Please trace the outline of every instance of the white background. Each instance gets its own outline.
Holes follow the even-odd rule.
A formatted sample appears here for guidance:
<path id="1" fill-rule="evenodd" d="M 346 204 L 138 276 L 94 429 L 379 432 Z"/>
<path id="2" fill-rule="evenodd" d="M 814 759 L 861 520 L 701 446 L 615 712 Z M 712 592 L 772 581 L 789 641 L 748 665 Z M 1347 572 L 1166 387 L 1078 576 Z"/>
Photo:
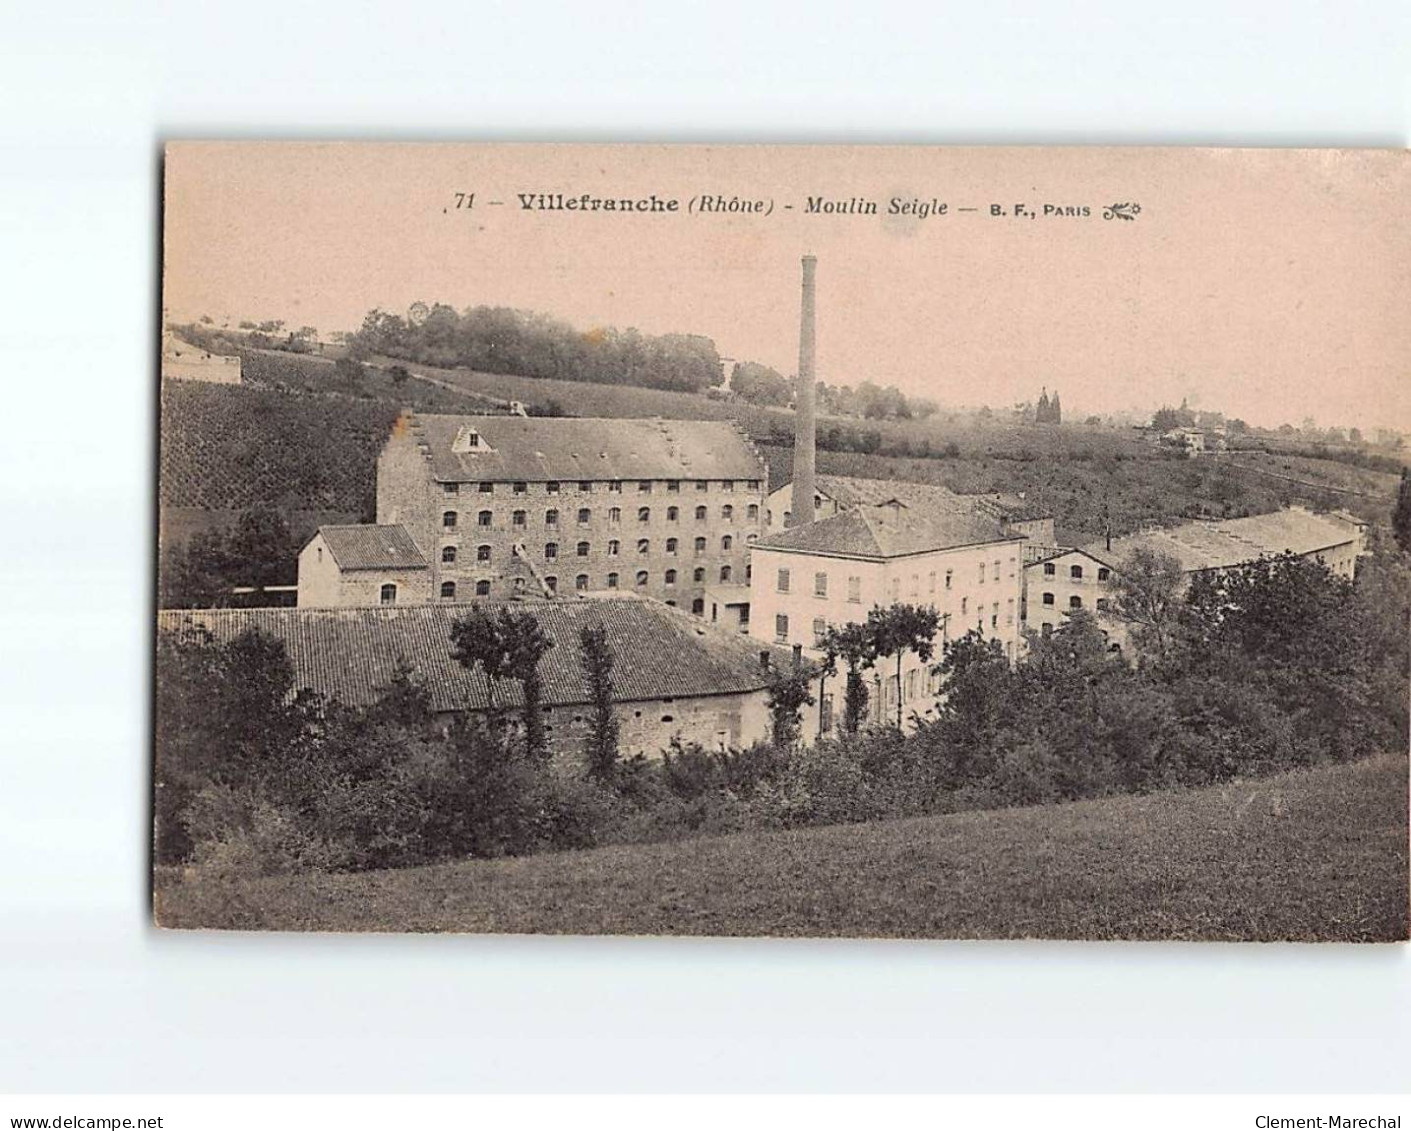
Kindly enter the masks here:
<path id="1" fill-rule="evenodd" d="M 145 863 L 160 138 L 190 135 L 582 140 L 859 141 L 1406 145 L 1411 101 L 1411 9 L 1402 3 L 1082 3 L 623 4 L 319 4 L 6 4 L 0 22 L 0 373 L 5 429 L 0 454 L 0 926 L 0 1091 L 190 1091 L 554 1089 L 807 1089 L 1403 1091 L 1411 1074 L 1411 954 L 1406 947 L 917 944 L 191 935 L 157 933 L 146 923 Z"/>

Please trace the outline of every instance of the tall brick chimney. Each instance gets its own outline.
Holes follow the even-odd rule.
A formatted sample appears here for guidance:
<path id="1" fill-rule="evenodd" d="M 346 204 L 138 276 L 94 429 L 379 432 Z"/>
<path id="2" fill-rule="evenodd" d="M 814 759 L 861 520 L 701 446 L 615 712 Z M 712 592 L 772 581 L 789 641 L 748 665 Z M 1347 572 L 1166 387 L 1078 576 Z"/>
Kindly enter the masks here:
<path id="1" fill-rule="evenodd" d="M 802 284 L 799 358 L 795 404 L 796 430 L 793 463 L 791 527 L 812 522 L 814 517 L 816 454 L 815 276 L 816 258 L 810 254 L 802 258 Z"/>

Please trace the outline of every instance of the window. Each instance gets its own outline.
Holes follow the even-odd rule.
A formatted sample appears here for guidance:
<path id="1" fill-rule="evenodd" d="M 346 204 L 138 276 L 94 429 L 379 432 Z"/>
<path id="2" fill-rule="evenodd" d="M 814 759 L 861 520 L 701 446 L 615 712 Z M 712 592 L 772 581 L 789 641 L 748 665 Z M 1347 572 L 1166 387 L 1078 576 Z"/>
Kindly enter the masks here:
<path id="1" fill-rule="evenodd" d="M 609 510 L 608 518 L 610 523 L 616 524 L 621 522 L 621 517 L 622 513 L 620 507 L 614 507 Z"/>
<path id="2" fill-rule="evenodd" d="M 642 570 L 636 572 L 635 580 L 637 588 L 643 588 L 647 586 L 649 578 L 648 571 Z"/>
<path id="3" fill-rule="evenodd" d="M 847 582 L 847 600 L 851 603 L 861 603 L 861 578 L 858 576 L 849 576 Z"/>
<path id="4" fill-rule="evenodd" d="M 1110 576 L 1110 570 L 1106 567 L 1099 567 L 1097 574 L 1098 581 L 1103 582 L 1107 581 Z"/>
<path id="5" fill-rule="evenodd" d="M 560 481 L 546 481 L 546 492 L 549 494 L 560 494 Z"/>
<path id="6" fill-rule="evenodd" d="M 478 492 L 484 494 L 492 494 L 494 490 L 494 484 L 490 482 L 480 482 L 478 485 Z"/>
<path id="7" fill-rule="evenodd" d="M 756 504 L 749 504 L 747 508 L 747 519 L 751 521 L 757 520 L 759 516 L 759 506 Z"/>
<path id="8" fill-rule="evenodd" d="M 622 493 L 622 485 L 621 481 L 611 481 L 608 485 L 609 492 L 614 493 Z"/>
<path id="9" fill-rule="evenodd" d="M 746 544 L 752 544 L 757 541 L 758 535 L 754 533 L 749 533 L 746 537 Z"/>
<path id="10" fill-rule="evenodd" d="M 587 574 L 580 574 L 575 577 L 575 589 L 579 591 L 587 591 L 589 579 Z"/>
<path id="11" fill-rule="evenodd" d="M 734 480 L 723 480 L 721 483 L 721 489 L 728 492 L 734 489 Z"/>
<path id="12" fill-rule="evenodd" d="M 1069 608 L 1072 610 L 1077 610 L 1082 608 L 1082 598 L 1078 595 L 1072 595 L 1069 599 Z"/>
<path id="13" fill-rule="evenodd" d="M 760 486 L 760 481 L 756 479 L 747 480 L 748 489 L 753 490 L 758 490 Z"/>
<path id="14" fill-rule="evenodd" d="M 444 546 L 441 552 L 441 560 L 443 564 L 455 564 L 457 555 L 457 548 L 454 546 Z"/>
<path id="15" fill-rule="evenodd" d="M 591 481 L 578 481 L 578 493 L 583 494 L 592 493 L 593 485 Z"/>
<path id="16" fill-rule="evenodd" d="M 722 551 L 730 551 L 733 547 L 733 538 L 729 535 L 723 535 L 721 541 L 721 547 Z"/>
<path id="17" fill-rule="evenodd" d="M 733 505 L 727 504 L 721 507 L 721 516 L 722 520 L 729 522 L 733 521 Z"/>
<path id="18" fill-rule="evenodd" d="M 698 492 L 706 492 L 709 488 L 709 483 L 705 480 L 698 480 L 696 483 L 696 488 Z"/>
<path id="19" fill-rule="evenodd" d="M 719 575 L 721 583 L 730 582 L 732 578 L 732 567 L 729 565 L 724 565 L 720 568 Z"/>
<path id="20" fill-rule="evenodd" d="M 638 489 L 640 493 L 650 493 L 652 490 L 652 482 L 648 480 L 643 480 L 639 482 Z"/>
<path id="21" fill-rule="evenodd" d="M 648 522 L 650 519 L 650 507 L 642 507 L 638 509 L 637 518 L 639 522 Z"/>
<path id="22" fill-rule="evenodd" d="M 826 572 L 817 572 L 814 578 L 814 595 L 818 597 L 827 597 L 828 593 L 828 576 Z"/>
<path id="23" fill-rule="evenodd" d="M 488 510 L 481 510 L 477 516 L 477 525 L 483 528 L 487 528 L 491 526 L 493 517 L 492 512 Z"/>
<path id="24" fill-rule="evenodd" d="M 692 600 L 691 611 L 694 615 L 702 615 L 704 611 L 704 598 L 696 598 Z"/>
<path id="25" fill-rule="evenodd" d="M 650 552 L 650 540 L 645 538 L 637 540 L 637 552 L 640 554 L 646 554 Z"/>
<path id="26" fill-rule="evenodd" d="M 704 506 L 697 506 L 695 509 L 695 519 L 698 521 L 705 521 L 707 517 L 707 508 Z"/>
<path id="27" fill-rule="evenodd" d="M 491 559 L 491 546 L 488 544 L 482 544 L 477 546 L 476 551 L 476 560 L 479 562 L 489 562 Z"/>
<path id="28" fill-rule="evenodd" d="M 776 587 L 778 592 L 786 593 L 790 591 L 790 570 L 787 568 L 780 568 L 777 572 L 777 582 Z"/>
<path id="29" fill-rule="evenodd" d="M 775 618 L 775 637 L 776 641 L 783 642 L 787 641 L 789 630 L 789 617 L 785 614 L 777 614 Z"/>
<path id="30" fill-rule="evenodd" d="M 665 545 L 666 553 L 673 555 L 677 553 L 678 545 L 678 539 L 674 538 L 668 538 Z"/>
<path id="31" fill-rule="evenodd" d="M 984 584 L 986 579 L 986 563 L 980 561 L 978 568 L 978 580 L 980 584 Z"/>
<path id="32" fill-rule="evenodd" d="M 935 571 L 930 571 L 928 578 L 928 593 L 931 595 L 935 595 L 936 589 L 937 575 Z"/>
<path id="33" fill-rule="evenodd" d="M 1056 565 L 1052 562 L 1046 562 L 1044 565 L 1044 575 L 1050 577 L 1056 575 Z"/>
<path id="34" fill-rule="evenodd" d="M 1053 624 L 1050 622 L 1043 622 L 1041 626 L 1041 633 L 1044 638 L 1047 638 L 1051 636 L 1053 629 Z"/>
<path id="35" fill-rule="evenodd" d="M 817 617 L 812 620 L 812 633 L 815 646 L 821 643 L 827 631 L 827 626 L 825 618 Z"/>
<path id="36" fill-rule="evenodd" d="M 554 526 L 558 525 L 559 510 L 551 508 L 545 511 L 545 525 Z"/>
<path id="37" fill-rule="evenodd" d="M 679 518 L 679 508 L 676 506 L 670 506 L 667 510 L 667 522 L 676 522 Z"/>
<path id="38" fill-rule="evenodd" d="M 947 569 L 944 576 L 944 588 L 949 591 L 952 587 L 953 575 L 953 570 Z"/>
<path id="39" fill-rule="evenodd" d="M 666 484 L 668 493 L 679 493 L 680 489 L 680 480 L 669 480 Z"/>
<path id="40" fill-rule="evenodd" d="M 1055 595 L 1051 592 L 1044 592 L 1042 595 L 1042 604 L 1046 606 L 1053 606 L 1055 603 Z"/>
<path id="41" fill-rule="evenodd" d="M 607 587 L 610 589 L 614 589 L 618 588 L 619 576 L 616 572 L 612 572 L 607 575 Z"/>
<path id="42" fill-rule="evenodd" d="M 579 541 L 575 548 L 576 556 L 581 557 L 589 556 L 590 551 L 590 543 L 586 541 Z"/>
<path id="43" fill-rule="evenodd" d="M 478 580 L 475 586 L 475 592 L 477 596 L 489 596 L 491 587 L 489 580 Z"/>
<path id="44" fill-rule="evenodd" d="M 961 610 L 962 615 L 968 614 L 968 597 L 962 597 Z"/>
<path id="45" fill-rule="evenodd" d="M 397 588 L 395 584 L 388 583 L 381 586 L 380 591 L 380 603 L 384 605 L 394 604 L 396 600 Z"/>
<path id="46" fill-rule="evenodd" d="M 458 517 L 457 512 L 453 511 L 447 511 L 443 513 L 442 523 L 443 521 L 443 528 L 450 529 L 456 528 Z"/>
<path id="47" fill-rule="evenodd" d="M 449 495 L 458 495 L 459 484 L 454 482 L 444 482 L 442 485 L 444 494 Z"/>
<path id="48" fill-rule="evenodd" d="M 700 583 L 704 581 L 705 577 L 705 571 L 703 567 L 696 567 L 693 571 L 693 581 L 696 583 Z"/>
<path id="49" fill-rule="evenodd" d="M 665 571 L 664 578 L 664 583 L 669 586 L 675 585 L 677 580 L 677 571 L 673 569 L 669 569 Z"/>
<path id="50" fill-rule="evenodd" d="M 444 581 L 440 587 L 440 595 L 443 600 L 454 600 L 456 593 L 456 581 Z"/>
<path id="51" fill-rule="evenodd" d="M 900 596 L 900 578 L 892 578 L 890 588 L 891 599 L 893 603 L 899 602 Z"/>
<path id="52" fill-rule="evenodd" d="M 587 524 L 591 521 L 592 513 L 590 508 L 580 508 L 577 512 L 577 522 L 581 525 Z"/>
<path id="53" fill-rule="evenodd" d="M 920 589 L 919 580 L 919 574 L 913 574 L 911 578 L 910 596 L 914 598 L 918 597 Z"/>
<path id="54" fill-rule="evenodd" d="M 514 494 L 525 494 L 527 491 L 527 483 L 523 482 L 515 482 L 512 489 Z"/>
<path id="55" fill-rule="evenodd" d="M 527 512 L 523 510 L 515 510 L 512 515 L 512 524 L 516 527 L 524 527 L 527 522 Z"/>
<path id="56" fill-rule="evenodd" d="M 558 543 L 554 542 L 545 543 L 544 554 L 546 560 L 556 560 L 558 552 Z"/>
<path id="57" fill-rule="evenodd" d="M 1002 575 L 1001 572 L 1001 561 L 997 558 L 993 563 L 993 576 L 996 581 L 999 581 Z"/>
<path id="58" fill-rule="evenodd" d="M 558 580 L 556 576 L 552 575 L 546 575 L 545 579 L 545 586 L 550 593 L 556 593 Z"/>
<path id="59" fill-rule="evenodd" d="M 1011 598 L 1007 600 L 1006 615 L 1006 625 L 1014 625 L 1014 612 L 1015 600 Z"/>
<path id="60" fill-rule="evenodd" d="M 694 541 L 694 550 L 697 555 L 703 554 L 706 549 L 706 539 L 703 537 L 697 537 Z"/>
<path id="61" fill-rule="evenodd" d="M 1070 567 L 1070 575 L 1073 580 L 1081 580 L 1083 577 L 1083 566 L 1075 564 Z"/>
<path id="62" fill-rule="evenodd" d="M 620 542 L 615 539 L 609 541 L 607 550 L 608 556 L 613 557 L 617 556 L 620 552 Z"/>
<path id="63" fill-rule="evenodd" d="M 1096 607 L 1099 612 L 1107 612 L 1110 607 L 1108 598 L 1098 598 L 1096 601 Z"/>

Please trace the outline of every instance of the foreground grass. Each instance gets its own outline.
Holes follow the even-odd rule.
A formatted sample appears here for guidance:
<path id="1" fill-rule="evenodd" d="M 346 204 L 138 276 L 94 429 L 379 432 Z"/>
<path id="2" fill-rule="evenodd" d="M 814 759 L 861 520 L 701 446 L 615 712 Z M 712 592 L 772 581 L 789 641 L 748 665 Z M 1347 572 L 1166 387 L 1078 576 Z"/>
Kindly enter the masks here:
<path id="1" fill-rule="evenodd" d="M 800 831 L 763 833 L 375 873 L 289 877 L 222 883 L 190 874 L 157 888 L 158 921 L 167 926 L 294 930 L 431 931 L 988 938 L 1307 940 L 1387 941 L 1407 938 L 1407 762 L 1389 755 L 1353 765 L 1318 769 L 1206 790 Z"/>

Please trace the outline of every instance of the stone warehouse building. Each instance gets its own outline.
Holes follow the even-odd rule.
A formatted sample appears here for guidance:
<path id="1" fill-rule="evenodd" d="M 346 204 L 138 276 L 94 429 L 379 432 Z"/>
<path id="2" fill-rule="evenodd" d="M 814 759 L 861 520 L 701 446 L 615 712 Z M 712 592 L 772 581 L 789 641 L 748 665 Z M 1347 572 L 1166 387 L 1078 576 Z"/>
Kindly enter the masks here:
<path id="1" fill-rule="evenodd" d="M 1064 614 L 1083 608 L 1093 612 L 1115 647 L 1127 643 L 1127 626 L 1108 615 L 1116 574 L 1140 547 L 1176 558 L 1187 576 L 1233 568 L 1257 559 L 1289 553 L 1315 558 L 1337 575 L 1353 579 L 1357 559 L 1365 550 L 1366 523 L 1343 513 L 1320 514 L 1295 506 L 1276 512 L 1230 520 L 1193 522 L 1098 542 L 1079 548 L 1059 549 L 1025 567 L 1025 620 L 1027 627 L 1046 634 L 1061 624 Z"/>
<path id="2" fill-rule="evenodd" d="M 579 630 L 590 625 L 604 627 L 617 659 L 613 675 L 622 756 L 657 756 L 676 739 L 713 749 L 742 748 L 769 736 L 768 689 L 775 665 L 792 663 L 791 654 L 717 628 L 659 602 L 624 595 L 575 601 L 537 599 L 513 602 L 516 611 L 532 613 L 553 644 L 541 662 L 544 720 L 551 751 L 566 757 L 580 756 L 586 743 L 589 696 L 579 656 Z M 159 632 L 205 631 L 222 644 L 253 628 L 282 640 L 294 671 L 295 684 L 353 706 L 371 703 L 405 660 L 429 694 L 434 711 L 447 718 L 461 712 L 484 712 L 489 706 L 489 688 L 481 670 L 469 671 L 451 657 L 451 625 L 469 606 L 446 604 L 336 608 L 280 608 L 165 611 L 158 613 Z M 517 682 L 507 681 L 496 687 L 496 704 L 513 709 L 522 702 Z M 805 712 L 806 737 L 813 737 L 811 712 Z M 477 602 L 494 613 L 500 602 Z"/>
<path id="3" fill-rule="evenodd" d="M 767 472 L 762 456 L 733 424 L 719 421 L 537 418 L 404 414 L 377 462 L 377 523 L 403 526 L 428 563 L 432 599 L 506 598 L 526 591 L 521 562 L 548 593 L 632 592 L 703 615 L 708 588 L 733 587 L 746 592 L 749 546 L 763 533 Z"/>
<path id="4" fill-rule="evenodd" d="M 935 705 L 940 680 L 932 671 L 946 642 L 974 629 L 999 642 L 1012 661 L 1019 645 L 1024 537 L 1004 530 L 996 520 L 964 510 L 893 498 L 885 503 L 860 505 L 762 539 L 753 549 L 750 633 L 761 641 L 802 648 L 811 659 L 818 655 L 817 646 L 827 628 L 864 621 L 871 607 L 905 603 L 933 606 L 941 616 L 935 657 L 928 665 L 913 654 L 904 657 L 900 682 L 889 664 L 880 664 L 872 673 L 874 718 L 892 718 L 899 696 L 905 709 L 923 714 Z"/>

